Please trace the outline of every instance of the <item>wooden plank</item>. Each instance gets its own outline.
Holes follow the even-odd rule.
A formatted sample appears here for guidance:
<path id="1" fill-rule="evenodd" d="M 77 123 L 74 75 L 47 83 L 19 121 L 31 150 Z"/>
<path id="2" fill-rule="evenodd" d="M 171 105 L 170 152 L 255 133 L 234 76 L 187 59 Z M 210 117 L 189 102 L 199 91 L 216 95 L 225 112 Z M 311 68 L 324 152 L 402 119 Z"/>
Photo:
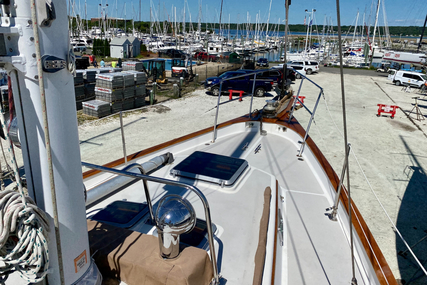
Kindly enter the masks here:
<path id="1" fill-rule="evenodd" d="M 276 179 L 276 194 L 275 213 L 275 220 L 274 239 L 273 259 L 272 269 L 271 284 L 272 285 L 274 285 L 275 276 L 276 268 L 276 264 L 277 252 L 276 254 L 277 249 L 277 245 L 278 227 L 278 201 L 279 197 L 278 192 L 278 182 Z"/>

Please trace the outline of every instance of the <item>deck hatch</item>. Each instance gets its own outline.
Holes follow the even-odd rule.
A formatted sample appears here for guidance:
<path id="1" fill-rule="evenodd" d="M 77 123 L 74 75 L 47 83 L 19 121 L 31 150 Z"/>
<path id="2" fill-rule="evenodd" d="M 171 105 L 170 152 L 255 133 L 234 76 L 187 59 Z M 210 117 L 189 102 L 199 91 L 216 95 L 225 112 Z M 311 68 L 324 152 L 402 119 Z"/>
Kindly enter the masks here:
<path id="1" fill-rule="evenodd" d="M 97 221 L 106 223 L 117 227 L 124 228 L 128 228 L 132 227 L 135 223 L 148 213 L 148 208 L 147 204 L 143 203 L 138 203 L 126 201 L 114 201 L 106 207 L 94 215 L 91 219 Z"/>
<path id="2" fill-rule="evenodd" d="M 181 162 L 170 171 L 171 175 L 197 179 L 220 184 L 221 185 L 232 185 L 244 171 L 248 165 L 247 160 L 226 156 L 198 151 L 196 151 Z"/>

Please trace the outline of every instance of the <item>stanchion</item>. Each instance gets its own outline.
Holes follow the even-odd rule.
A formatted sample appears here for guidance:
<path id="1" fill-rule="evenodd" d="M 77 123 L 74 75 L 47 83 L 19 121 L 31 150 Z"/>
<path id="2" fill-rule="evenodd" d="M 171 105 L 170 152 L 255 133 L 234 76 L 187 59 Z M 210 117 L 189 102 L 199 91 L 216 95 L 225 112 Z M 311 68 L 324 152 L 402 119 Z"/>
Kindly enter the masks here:
<path id="1" fill-rule="evenodd" d="M 127 164 L 127 160 L 126 145 L 125 140 L 124 129 L 123 120 L 122 111 L 120 111 L 120 124 L 122 140 L 123 153 L 125 162 L 125 164 Z"/>
<path id="2" fill-rule="evenodd" d="M 173 84 L 173 91 L 174 97 L 178 98 L 179 96 L 180 98 L 180 89 L 177 84 Z"/>

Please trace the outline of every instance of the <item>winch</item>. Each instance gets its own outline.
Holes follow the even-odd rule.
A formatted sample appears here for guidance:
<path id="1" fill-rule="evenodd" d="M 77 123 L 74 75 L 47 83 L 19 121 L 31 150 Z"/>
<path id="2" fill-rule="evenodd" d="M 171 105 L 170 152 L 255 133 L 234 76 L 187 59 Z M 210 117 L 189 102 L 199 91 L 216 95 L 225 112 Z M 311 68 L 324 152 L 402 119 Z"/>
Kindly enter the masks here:
<path id="1" fill-rule="evenodd" d="M 275 118 L 277 114 L 278 101 L 276 100 L 266 100 L 266 104 L 263 109 L 263 117 L 268 118 Z"/>

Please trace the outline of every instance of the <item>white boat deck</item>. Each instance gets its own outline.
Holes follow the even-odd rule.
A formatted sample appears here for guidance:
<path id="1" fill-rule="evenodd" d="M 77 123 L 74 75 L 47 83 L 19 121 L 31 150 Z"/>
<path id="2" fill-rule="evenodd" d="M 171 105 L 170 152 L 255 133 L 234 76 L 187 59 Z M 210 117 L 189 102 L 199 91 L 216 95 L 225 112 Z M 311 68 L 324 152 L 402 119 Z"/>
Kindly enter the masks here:
<path id="1" fill-rule="evenodd" d="M 196 150 L 242 158 L 248 161 L 249 167 L 233 186 L 221 188 L 221 185 L 205 182 L 196 182 L 190 179 L 180 178 L 180 181 L 192 184 L 203 192 L 209 203 L 213 222 L 218 228 L 216 235 L 216 247 L 219 271 L 223 279 L 221 284 L 252 284 L 254 269 L 254 258 L 258 243 L 261 213 L 263 208 L 263 195 L 266 187 L 270 187 L 272 191 L 266 258 L 263 277 L 264 284 L 271 283 L 273 265 L 274 221 L 276 198 L 276 180 L 278 184 L 279 207 L 283 222 L 283 244 L 278 232 L 276 263 L 275 284 L 351 284 L 351 264 L 347 217 L 342 218 L 343 211 L 339 211 L 339 222 L 331 222 L 325 214 L 325 209 L 333 204 L 333 197 L 324 172 L 319 166 L 307 147 L 302 161 L 296 156 L 301 138 L 291 130 L 286 131 L 273 124 L 263 124 L 268 136 L 260 136 L 257 122 L 253 128 L 245 128 L 245 122 L 220 129 L 215 143 L 210 143 L 211 134 L 199 137 L 137 160 L 138 163 L 142 163 L 157 155 L 170 151 L 175 156 L 175 162 L 154 172 L 151 176 L 175 179 L 169 173 L 174 166 Z M 198 218 L 205 219 L 202 205 L 197 196 L 181 188 L 149 183 L 154 209 L 157 202 L 166 192 L 182 195 L 190 201 L 195 209 Z M 137 182 L 118 193 L 109 197 L 88 210 L 88 212 L 104 207 L 113 201 L 127 199 L 128 201 L 145 202 L 142 182 Z M 361 251 L 360 241 L 356 238 L 356 277 L 359 284 L 377 284 L 373 277 L 373 269 L 366 261 L 365 253 Z M 105 179 L 111 174 L 101 174 L 84 181 L 88 190 Z M 154 228 L 137 225 L 133 229 L 152 234 Z M 262 149 L 257 153 L 253 152 L 260 144 Z M 248 148 L 242 148 L 248 142 Z"/>

